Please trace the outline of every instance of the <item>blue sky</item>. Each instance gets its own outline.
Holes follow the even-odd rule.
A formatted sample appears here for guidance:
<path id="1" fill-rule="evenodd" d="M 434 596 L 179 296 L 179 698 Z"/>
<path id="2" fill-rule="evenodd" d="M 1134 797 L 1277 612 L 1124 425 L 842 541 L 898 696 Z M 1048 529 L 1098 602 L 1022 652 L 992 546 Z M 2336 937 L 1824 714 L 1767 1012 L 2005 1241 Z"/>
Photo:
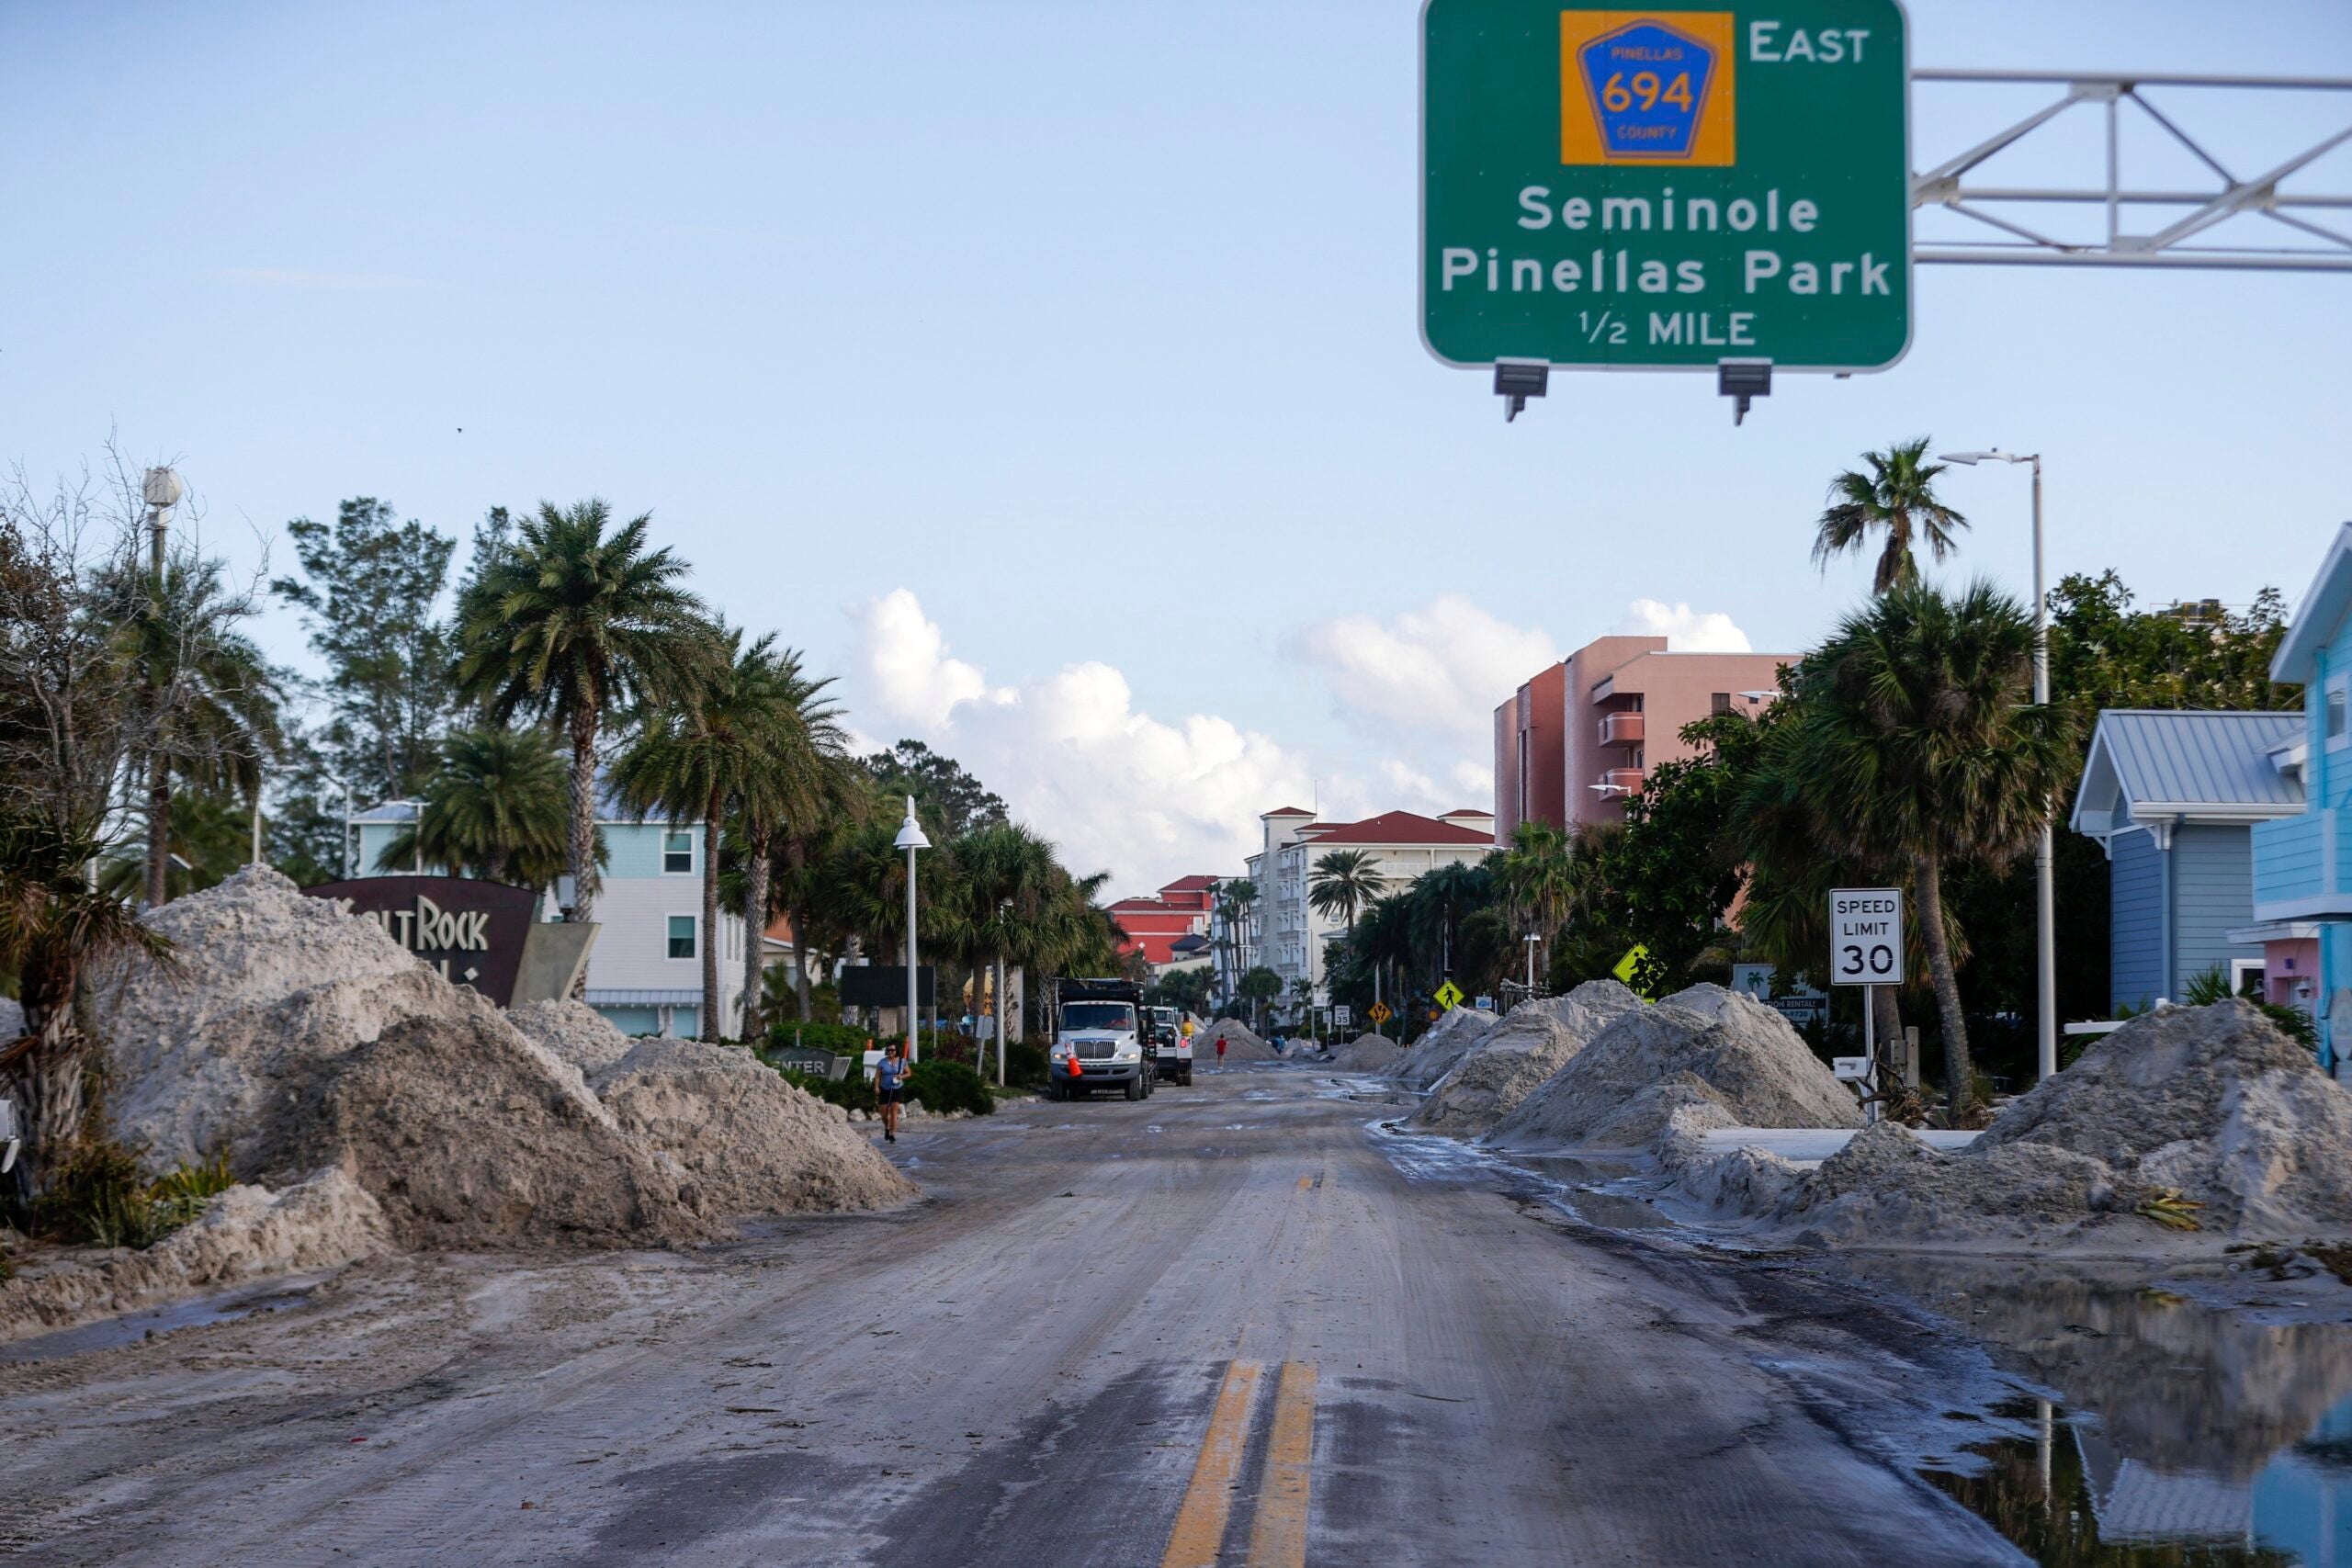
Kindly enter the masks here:
<path id="1" fill-rule="evenodd" d="M 843 671 L 862 729 L 960 745 L 1036 819 L 1130 882 L 1219 865 L 1280 791 L 1308 790 L 1336 809 L 1468 803 L 1504 670 L 1611 629 L 1641 597 L 1730 618 L 1758 649 L 1802 647 L 1865 586 L 1861 564 L 1816 574 L 1805 552 L 1826 479 L 1864 448 L 1911 434 L 2046 450 L 2053 571 L 2116 567 L 2149 599 L 2301 592 L 2327 529 L 2352 513 L 2337 459 L 2351 434 L 2352 276 L 1921 268 L 1911 355 L 1881 377 L 1784 379 L 1740 431 L 1702 377 L 1555 378 L 1553 395 L 1509 428 L 1479 377 L 1432 363 L 1415 333 L 1416 7 L 1408 4 L 1026 5 L 689 6 L 17 6 L 0 13 L 0 172 L 12 233 L 0 256 L 0 457 L 55 472 L 117 431 L 136 456 L 174 455 L 209 505 L 211 541 L 249 561 L 286 520 L 367 492 L 456 535 L 490 505 L 596 494 L 654 516 L 717 605 Z M 1917 2 L 1910 7 L 1915 64 L 2352 73 L 2352 6 Z M 1979 468 L 1947 487 L 1978 525 L 1962 559 L 2023 588 L 2028 560 L 2023 476 Z M 2007 102 L 1918 89 L 1915 164 L 1955 151 Z M 2243 168 L 2283 150 L 2300 125 L 2240 107 L 2198 121 Z M 300 626 L 276 614 L 262 633 L 278 657 L 301 654 Z M 2352 190 L 2352 152 L 2316 171 Z"/>

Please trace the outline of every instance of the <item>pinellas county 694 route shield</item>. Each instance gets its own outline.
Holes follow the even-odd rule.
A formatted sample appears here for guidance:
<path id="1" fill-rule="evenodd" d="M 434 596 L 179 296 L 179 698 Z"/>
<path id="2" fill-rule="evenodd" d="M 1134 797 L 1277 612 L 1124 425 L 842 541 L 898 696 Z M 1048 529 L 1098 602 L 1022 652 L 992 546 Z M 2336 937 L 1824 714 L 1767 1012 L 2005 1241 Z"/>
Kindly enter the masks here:
<path id="1" fill-rule="evenodd" d="M 1703 367 L 1725 359 L 1769 359 L 1781 367 L 1849 371 L 1886 368 L 1904 355 L 1910 334 L 1906 19 L 1897 0 L 1821 0 L 1703 11 L 1600 8 L 1546 0 L 1428 0 L 1423 12 L 1421 296 L 1424 339 L 1441 360 L 1467 367 L 1516 358 L 1600 368 Z"/>

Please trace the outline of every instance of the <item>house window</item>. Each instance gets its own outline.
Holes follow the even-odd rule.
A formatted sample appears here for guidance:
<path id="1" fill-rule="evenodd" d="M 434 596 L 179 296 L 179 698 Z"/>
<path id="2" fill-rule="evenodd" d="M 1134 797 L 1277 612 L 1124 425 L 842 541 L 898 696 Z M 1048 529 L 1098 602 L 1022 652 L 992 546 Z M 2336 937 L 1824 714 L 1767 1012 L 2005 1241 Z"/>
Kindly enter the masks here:
<path id="1" fill-rule="evenodd" d="M 667 918 L 667 954 L 669 958 L 691 960 L 697 956 L 696 937 L 696 917 L 690 915 L 673 915 Z"/>
<path id="2" fill-rule="evenodd" d="M 1733 712 L 1732 695 L 1728 693 L 1713 693 L 1711 696 L 1711 710 L 1713 715 L 1724 715 Z"/>
<path id="3" fill-rule="evenodd" d="M 2324 697 L 2324 730 L 2325 745 L 2331 750 L 2343 748 L 2346 744 L 2347 731 L 2346 716 L 2347 675 L 2337 675 L 2328 680 Z"/>
<path id="4" fill-rule="evenodd" d="M 664 833 L 662 845 L 663 871 L 665 874 L 691 874 L 694 871 L 693 837 L 690 830 L 671 830 Z"/>

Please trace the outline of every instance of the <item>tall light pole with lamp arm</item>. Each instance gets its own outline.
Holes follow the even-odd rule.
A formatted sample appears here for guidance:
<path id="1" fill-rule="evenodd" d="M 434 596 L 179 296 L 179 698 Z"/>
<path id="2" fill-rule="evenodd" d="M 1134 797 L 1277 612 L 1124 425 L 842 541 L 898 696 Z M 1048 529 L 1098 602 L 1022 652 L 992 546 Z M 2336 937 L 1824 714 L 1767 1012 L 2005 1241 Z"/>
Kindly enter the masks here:
<path id="1" fill-rule="evenodd" d="M 2053 827 L 2046 811 L 2036 851 L 2038 1012 L 2038 1077 L 2044 1079 L 2057 1073 L 2057 1018 L 2054 934 Z M 1991 461 L 2030 464 L 2035 638 L 2033 689 L 2035 705 L 2046 706 L 2050 701 L 2047 616 L 2042 509 L 2041 455 L 2008 453 L 1995 449 L 1939 454 L 1939 460 L 1970 466 Z"/>
<path id="2" fill-rule="evenodd" d="M 906 814 L 894 845 L 907 854 L 907 930 L 906 934 L 908 1060 L 910 1065 L 919 1060 L 917 1039 L 918 998 L 917 892 L 916 852 L 932 847 L 916 817 L 912 795 L 906 796 Z"/>

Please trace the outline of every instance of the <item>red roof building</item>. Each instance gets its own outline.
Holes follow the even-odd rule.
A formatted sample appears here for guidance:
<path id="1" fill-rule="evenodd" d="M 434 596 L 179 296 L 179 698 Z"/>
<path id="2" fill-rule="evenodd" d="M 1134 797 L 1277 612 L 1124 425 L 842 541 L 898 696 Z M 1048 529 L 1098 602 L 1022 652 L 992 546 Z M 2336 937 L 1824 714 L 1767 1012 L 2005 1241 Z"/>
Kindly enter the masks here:
<path id="1" fill-rule="evenodd" d="M 1157 896 L 1123 898 L 1108 906 L 1108 912 L 1125 936 L 1120 949 L 1122 955 L 1140 950 L 1148 963 L 1157 967 L 1181 961 L 1174 945 L 1182 938 L 1207 935 L 1216 877 L 1197 874 L 1185 876 L 1161 887 Z M 1194 956 L 1188 948 L 1184 961 Z"/>

